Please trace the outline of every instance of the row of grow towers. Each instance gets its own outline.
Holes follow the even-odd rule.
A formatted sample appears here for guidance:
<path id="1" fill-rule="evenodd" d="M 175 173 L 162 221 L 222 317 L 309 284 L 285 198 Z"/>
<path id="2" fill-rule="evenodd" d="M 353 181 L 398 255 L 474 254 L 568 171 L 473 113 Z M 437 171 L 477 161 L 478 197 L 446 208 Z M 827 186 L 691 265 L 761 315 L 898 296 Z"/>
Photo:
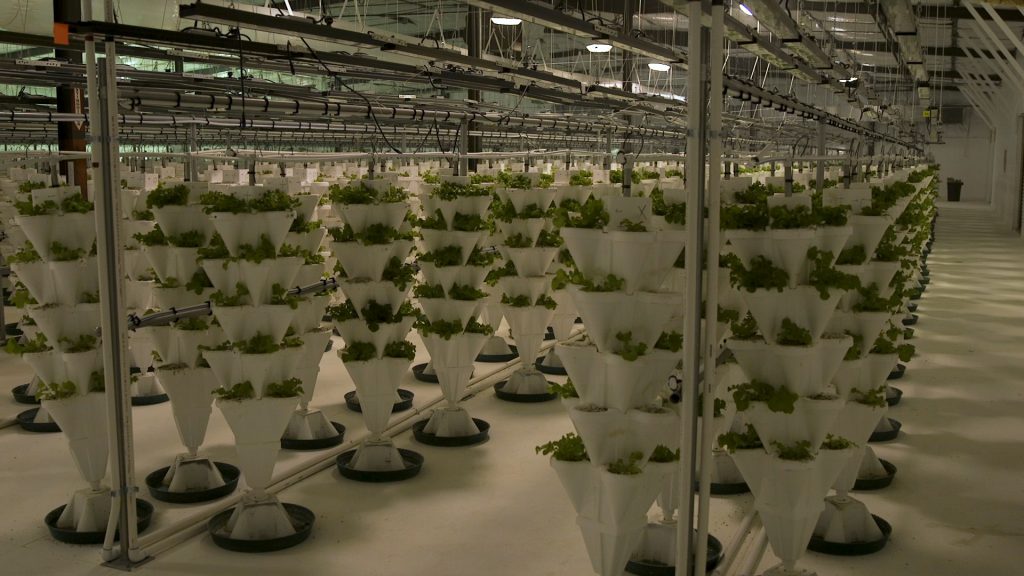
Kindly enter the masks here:
<path id="1" fill-rule="evenodd" d="M 663 402 L 666 379 L 679 364 L 682 298 L 685 207 L 681 179 L 665 178 L 656 194 L 639 185 L 639 196 L 624 199 L 613 186 L 594 185 L 585 171 L 563 186 L 537 174 L 498 177 L 447 178 L 416 198 L 396 187 L 394 178 L 372 179 L 330 189 L 321 181 L 285 192 L 259 187 L 180 184 L 145 193 L 125 191 L 129 306 L 141 312 L 211 301 L 213 318 L 190 318 L 133 333 L 131 346 L 139 368 L 153 364 L 157 383 L 170 397 L 185 453 L 146 479 L 155 497 L 176 502 L 215 498 L 233 491 L 240 470 L 199 456 L 214 398 L 236 436 L 240 468 L 250 489 L 240 506 L 210 523 L 215 540 L 230 548 L 292 545 L 309 533 L 313 513 L 278 501 L 265 492 L 280 445 L 320 449 L 340 443 L 345 430 L 309 408 L 323 351 L 330 339 L 329 319 L 348 345 L 338 353 L 356 386 L 355 399 L 371 435 L 358 449 L 338 457 L 341 474 L 361 480 L 402 479 L 416 474 L 423 460 L 416 452 L 397 449 L 385 434 L 390 412 L 409 400 L 397 386 L 416 351 L 406 336 L 415 326 L 429 354 L 446 403 L 415 429 L 418 440 L 455 446 L 485 440 L 490 424 L 470 417 L 459 404 L 479 353 L 494 345 L 497 357 L 509 357 L 492 335 L 504 315 L 523 358 L 535 358 L 550 325 L 560 340 L 568 337 L 577 314 L 583 319 L 589 338 L 557 346 L 543 361 L 527 362 L 497 390 L 506 400 L 541 401 L 561 393 L 580 436 L 552 444 L 555 465 L 572 498 L 596 573 L 615 573 L 634 552 L 645 529 L 647 509 L 657 496 L 668 519 L 679 496 L 674 480 L 677 439 L 675 405 Z M 726 447 L 739 449 L 737 463 L 756 495 L 765 487 L 750 478 L 784 460 L 812 469 L 829 454 L 863 450 L 859 429 L 827 426 L 855 404 L 879 411 L 875 381 L 859 374 L 881 374 L 899 337 L 867 347 L 861 343 L 891 320 L 913 271 L 895 270 L 886 282 L 893 258 L 912 260 L 906 243 L 919 249 L 930 196 L 902 194 L 894 201 L 862 191 L 827 191 L 823 206 L 805 193 L 781 200 L 752 185 L 723 210 L 723 223 L 738 230 L 726 234 L 728 259 L 739 290 L 723 289 L 723 318 L 736 320 L 730 347 L 741 366 L 758 366 L 750 383 L 731 392 L 745 408 L 734 426 L 716 417 Z M 43 382 L 73 382 L 62 392 L 44 385 L 44 408 L 56 414 L 98 389 L 102 379 L 74 362 L 75 378 L 37 371 Z M 94 409 L 90 429 L 94 454 L 75 458 L 95 495 L 105 467 L 105 419 Z M 75 358 L 78 348 L 63 344 L 82 334 L 48 333 L 43 320 L 43 335 L 22 352 L 34 367 L 48 357 Z M 797 393 L 787 417 L 818 423 L 802 437 L 768 409 L 764 385 Z M 784 352 L 796 324 L 800 346 L 818 368 L 800 375 L 759 360 Z M 334 271 L 342 294 L 290 295 L 286 288 L 313 283 Z M 778 458 L 776 446 L 822 445 L 833 449 L 803 461 Z M 860 288 L 820 298 L 822 305 L 796 311 L 799 298 L 853 287 L 852 279 L 856 275 Z M 572 383 L 552 389 L 539 369 L 563 366 Z M 837 371 L 830 410 L 818 409 L 830 369 Z M 103 514 L 91 511 L 92 526 L 56 522 L 64 530 L 101 529 Z M 776 553 L 791 565 L 795 547 L 773 537 Z M 49 292 L 29 287 L 29 293 L 48 307 Z M 29 255 L 16 271 L 20 279 L 35 262 Z M 33 206 L 53 190 L 30 191 Z M 858 245 L 877 259 L 858 263 Z M 558 457 L 562 449 L 574 452 L 574 465 Z M 410 258 L 418 241 L 418 279 Z M 63 511 L 84 507 L 78 494 Z M 89 257 L 65 260 L 88 269 Z M 749 458 L 757 441 L 769 449 Z M 825 221 L 801 219 L 801 208 Z M 70 247 L 86 251 L 89 237 Z M 94 301 L 74 284 L 80 300 Z M 420 308 L 408 302 L 411 289 Z M 915 219 L 902 218 L 914 206 Z"/>

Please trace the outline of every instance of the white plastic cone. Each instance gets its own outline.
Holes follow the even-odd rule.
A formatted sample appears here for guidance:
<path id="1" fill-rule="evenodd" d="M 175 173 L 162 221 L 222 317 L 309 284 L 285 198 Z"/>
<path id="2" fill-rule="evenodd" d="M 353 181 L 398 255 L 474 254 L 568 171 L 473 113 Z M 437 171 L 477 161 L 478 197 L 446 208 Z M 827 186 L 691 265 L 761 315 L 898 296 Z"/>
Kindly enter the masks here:
<path id="1" fill-rule="evenodd" d="M 408 369 L 411 362 L 405 359 L 393 358 L 382 358 L 367 361 L 343 363 L 356 387 L 363 417 L 369 431 L 375 436 L 381 434 L 386 427 L 392 411 L 397 389 L 403 375 Z"/>
<path id="2" fill-rule="evenodd" d="M 280 440 L 299 398 L 267 398 L 237 401 L 217 399 L 216 403 L 227 421 L 235 437 L 240 467 L 250 488 L 261 490 L 270 484 L 276 457 L 280 449 Z"/>
<path id="3" fill-rule="evenodd" d="M 108 450 L 106 397 L 103 393 L 88 393 L 57 400 L 42 400 L 42 407 L 48 411 L 67 439 L 74 461 L 83 479 L 94 488 L 98 487 L 106 472 Z"/>
<path id="4" fill-rule="evenodd" d="M 170 398 L 174 419 L 182 444 L 194 455 L 204 440 L 214 399 L 212 393 L 219 383 L 211 370 L 207 368 L 186 368 L 174 370 L 156 370 L 156 377 L 161 386 Z"/>

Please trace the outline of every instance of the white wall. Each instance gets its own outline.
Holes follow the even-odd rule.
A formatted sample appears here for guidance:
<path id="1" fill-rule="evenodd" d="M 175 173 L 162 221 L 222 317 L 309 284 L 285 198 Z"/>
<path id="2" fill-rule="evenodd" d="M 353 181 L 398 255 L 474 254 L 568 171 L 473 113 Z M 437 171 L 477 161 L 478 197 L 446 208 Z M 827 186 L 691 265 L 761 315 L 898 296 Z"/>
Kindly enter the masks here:
<path id="1" fill-rule="evenodd" d="M 935 161 L 941 165 L 940 198 L 946 199 L 946 179 L 951 177 L 963 180 L 961 202 L 989 203 L 992 198 L 993 173 L 990 168 L 993 155 L 993 133 L 980 117 L 971 110 L 965 110 L 964 123 L 957 125 L 952 124 L 943 126 L 943 145 L 930 145 L 929 150 L 934 156 Z"/>

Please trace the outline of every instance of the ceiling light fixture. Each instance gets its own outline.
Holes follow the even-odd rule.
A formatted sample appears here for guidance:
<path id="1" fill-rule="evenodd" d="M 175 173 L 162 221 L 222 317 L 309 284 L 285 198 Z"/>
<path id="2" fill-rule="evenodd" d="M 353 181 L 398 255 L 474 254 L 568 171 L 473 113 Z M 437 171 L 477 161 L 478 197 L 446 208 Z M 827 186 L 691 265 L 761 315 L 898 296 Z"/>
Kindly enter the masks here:
<path id="1" fill-rule="evenodd" d="M 503 26 L 516 26 L 521 24 L 522 20 L 519 18 L 500 16 L 492 16 L 490 20 L 492 24 Z"/>
<path id="2" fill-rule="evenodd" d="M 587 50 L 592 53 L 607 53 L 611 51 L 613 47 L 609 44 L 602 42 L 596 42 L 591 44 L 587 45 Z"/>
<path id="3" fill-rule="evenodd" d="M 739 6 L 740 11 L 747 15 L 748 16 L 753 17 L 754 15 L 752 11 L 744 4 L 740 3 Z"/>
<path id="4" fill-rule="evenodd" d="M 659 62 L 650 62 L 648 65 L 649 69 L 654 71 L 661 72 L 665 72 L 669 71 L 672 67 L 668 64 Z"/>

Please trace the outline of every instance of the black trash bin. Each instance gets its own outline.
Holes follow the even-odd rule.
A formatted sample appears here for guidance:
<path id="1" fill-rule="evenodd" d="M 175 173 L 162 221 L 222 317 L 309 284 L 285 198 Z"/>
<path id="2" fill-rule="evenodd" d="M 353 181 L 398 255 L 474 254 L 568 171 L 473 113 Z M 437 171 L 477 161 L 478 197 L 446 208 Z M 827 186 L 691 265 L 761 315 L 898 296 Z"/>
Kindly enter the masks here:
<path id="1" fill-rule="evenodd" d="M 947 178 L 947 199 L 951 202 L 959 202 L 961 197 L 961 190 L 964 183 L 960 180 L 952 178 Z"/>

